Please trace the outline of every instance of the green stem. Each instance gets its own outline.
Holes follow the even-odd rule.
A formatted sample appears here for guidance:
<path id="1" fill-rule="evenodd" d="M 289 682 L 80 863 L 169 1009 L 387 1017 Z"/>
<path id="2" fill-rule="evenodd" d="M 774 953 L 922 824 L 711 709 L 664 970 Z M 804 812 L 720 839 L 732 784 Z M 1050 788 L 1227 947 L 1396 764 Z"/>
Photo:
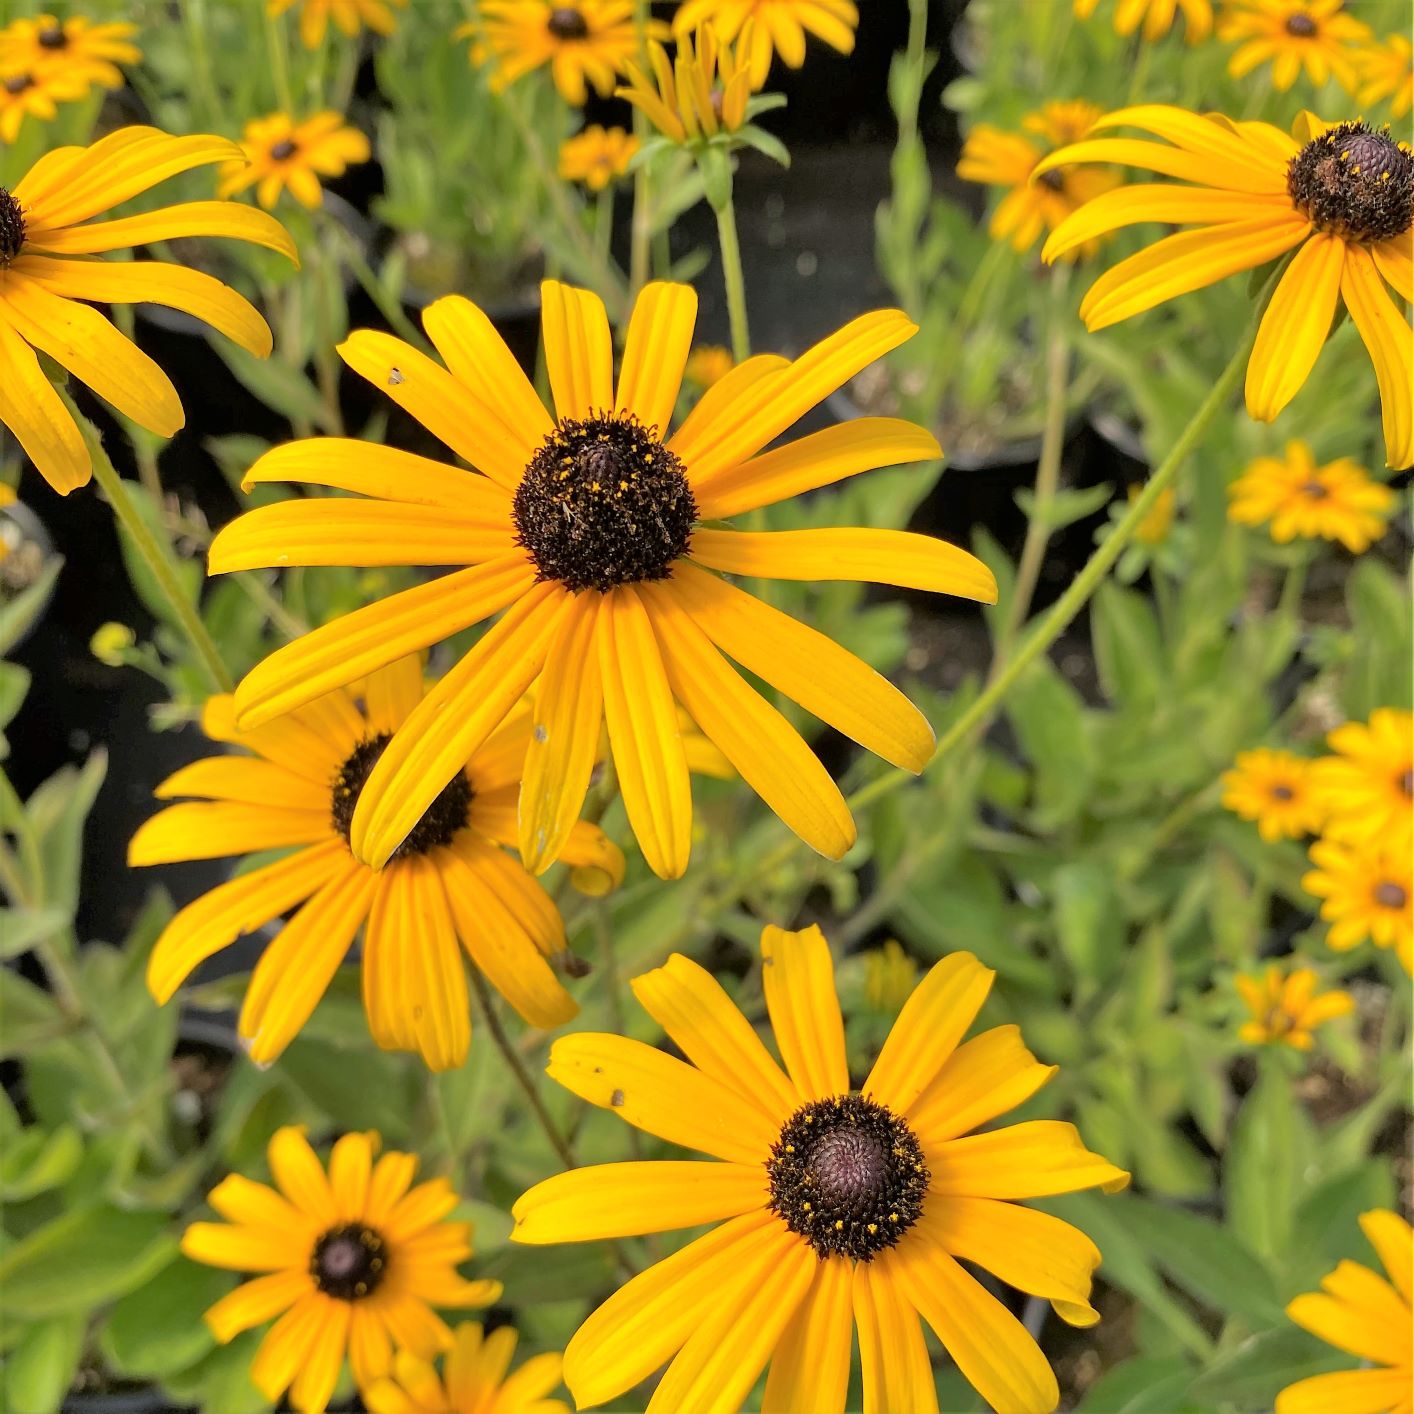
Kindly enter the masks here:
<path id="1" fill-rule="evenodd" d="M 992 241 L 986 254 L 977 265 L 958 303 L 957 311 L 938 347 L 943 350 L 954 351 L 962 347 L 967 332 L 975 321 L 979 308 L 995 277 L 1011 253 L 1011 248 L 1005 241 Z M 926 415 L 934 424 L 941 420 L 944 401 L 962 359 L 950 352 L 936 361 L 937 374 L 923 396 Z"/>
<path id="2" fill-rule="evenodd" d="M 751 349 L 744 281 L 733 199 L 729 187 L 725 201 L 715 208 L 730 324 L 733 358 L 739 365 L 750 357 Z"/>
<path id="3" fill-rule="evenodd" d="M 924 77 L 923 71 L 926 60 L 926 38 L 928 11 L 928 0 L 909 0 L 910 21 L 905 54 L 905 63 L 912 76 L 911 92 L 912 100 L 899 115 L 899 148 L 910 147 L 918 135 L 918 120 Z"/>
<path id="4" fill-rule="evenodd" d="M 334 234 L 341 247 L 341 257 L 388 324 L 402 339 L 430 357 L 435 356 L 434 351 L 424 335 L 409 318 L 399 301 L 390 295 L 364 256 L 357 242 L 347 230 L 336 221 L 325 217 L 322 224 L 325 232 Z"/>
<path id="5" fill-rule="evenodd" d="M 267 45 L 278 103 L 284 112 L 295 118 L 293 92 L 290 81 L 287 44 L 284 16 L 275 14 L 273 8 L 267 4 L 264 8 Z"/>
<path id="6" fill-rule="evenodd" d="M 646 165 L 639 167 L 635 173 L 633 203 L 630 230 L 629 306 L 649 279 L 651 232 L 651 181 Z M 650 8 L 649 0 L 635 0 L 634 7 L 635 32 L 639 41 L 636 60 L 642 72 L 649 73 L 647 29 Z M 648 125 L 644 114 L 635 105 L 632 115 L 633 131 L 641 143 L 648 132 Z"/>
<path id="7" fill-rule="evenodd" d="M 595 210 L 595 226 L 594 237 L 597 259 L 601 265 L 607 265 L 611 255 L 611 246 L 613 225 L 614 193 L 612 182 L 597 194 Z"/>
<path id="8" fill-rule="evenodd" d="M 1284 618 L 1299 617 L 1308 566 L 1308 561 L 1304 555 L 1289 566 L 1276 609 L 1277 616 Z"/>
<path id="9" fill-rule="evenodd" d="M 186 38 L 187 52 L 191 59 L 196 81 L 195 86 L 201 95 L 212 130 L 218 133 L 224 131 L 223 106 L 215 80 L 207 33 L 208 26 L 204 0 L 181 0 L 180 6 Z"/>

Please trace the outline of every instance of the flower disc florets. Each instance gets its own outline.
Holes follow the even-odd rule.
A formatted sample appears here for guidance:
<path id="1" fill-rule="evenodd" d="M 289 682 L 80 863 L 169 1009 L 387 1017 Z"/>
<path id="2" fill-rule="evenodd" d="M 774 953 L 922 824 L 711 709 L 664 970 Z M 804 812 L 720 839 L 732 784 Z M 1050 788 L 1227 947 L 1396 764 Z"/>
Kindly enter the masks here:
<path id="1" fill-rule="evenodd" d="M 592 588 L 605 592 L 621 585 L 669 578 L 671 564 L 686 552 L 698 511 L 681 462 L 658 440 L 656 428 L 646 428 L 631 415 L 600 414 L 585 420 L 565 419 L 558 423 L 528 466 L 515 495 L 512 507 L 518 542 L 527 550 L 542 580 L 556 580 L 574 593 Z"/>
<path id="2" fill-rule="evenodd" d="M 449 844 L 458 832 L 467 826 L 474 792 L 464 773 L 460 771 L 442 790 L 390 858 L 390 862 L 416 854 L 425 854 L 435 847 Z M 392 737 L 385 733 L 367 739 L 359 744 L 342 765 L 332 787 L 331 813 L 334 827 L 347 843 L 350 839 L 352 820 L 361 791 Z"/>
<path id="3" fill-rule="evenodd" d="M 21 206 L 8 190 L 0 186 L 0 269 L 6 268 L 19 254 L 23 245 L 25 233 L 25 225 Z"/>
<path id="4" fill-rule="evenodd" d="M 1318 33 L 1318 27 L 1316 21 L 1308 14 L 1298 12 L 1290 15 L 1285 22 L 1287 33 L 1296 38 L 1312 38 Z"/>
<path id="5" fill-rule="evenodd" d="M 386 1268 L 385 1241 L 376 1231 L 360 1224 L 347 1224 L 326 1232 L 317 1240 L 310 1261 L 310 1273 L 320 1291 L 339 1300 L 354 1301 L 371 1295 L 383 1278 Z"/>
<path id="6" fill-rule="evenodd" d="M 60 50 L 66 48 L 68 43 L 67 36 L 63 28 L 55 22 L 42 28 L 37 33 L 36 38 L 39 45 L 43 48 L 50 50 Z"/>
<path id="7" fill-rule="evenodd" d="M 567 6 L 559 6 L 551 9 L 548 21 L 549 32 L 558 40 L 583 40 L 588 38 L 590 33 L 588 22 L 578 9 Z"/>
<path id="8" fill-rule="evenodd" d="M 273 144 L 269 150 L 269 157 L 276 161 L 284 161 L 294 156 L 298 149 L 296 143 L 287 137 Z"/>
<path id="9" fill-rule="evenodd" d="M 895 1244 L 921 1214 L 930 1174 L 919 1142 L 905 1121 L 883 1106 L 859 1095 L 848 1094 L 806 1104 L 787 1121 L 767 1163 L 772 1209 L 823 1258 L 838 1255 L 866 1261 Z"/>
<path id="10" fill-rule="evenodd" d="M 1402 909 L 1407 901 L 1406 892 L 1402 885 L 1396 882 L 1385 880 L 1377 883 L 1373 892 L 1375 901 L 1380 907 L 1388 909 Z"/>
<path id="11" fill-rule="evenodd" d="M 1376 131 L 1360 120 L 1339 124 L 1308 143 L 1288 164 L 1287 189 L 1296 208 L 1320 230 L 1354 242 L 1380 242 L 1406 233 L 1414 222 L 1414 151 L 1391 137 L 1388 124 Z"/>

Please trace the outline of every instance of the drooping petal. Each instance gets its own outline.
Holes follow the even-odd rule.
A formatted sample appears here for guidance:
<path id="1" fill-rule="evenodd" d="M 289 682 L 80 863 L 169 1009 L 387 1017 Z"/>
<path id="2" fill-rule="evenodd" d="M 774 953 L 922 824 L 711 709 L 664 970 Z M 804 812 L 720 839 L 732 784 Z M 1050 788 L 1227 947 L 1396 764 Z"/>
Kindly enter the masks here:
<path id="1" fill-rule="evenodd" d="M 1341 294 L 1373 362 L 1379 388 L 1387 465 L 1400 469 L 1414 463 L 1414 349 L 1410 326 L 1383 288 L 1372 258 L 1366 250 L 1354 245 L 1348 247 L 1341 283 Z"/>
<path id="2" fill-rule="evenodd" d="M 768 924 L 763 930 L 761 942 L 764 992 L 777 1046 L 796 1087 L 807 1101 L 839 1096 L 850 1089 L 842 1017 L 835 988 L 833 965 L 828 944 L 817 925 L 794 933 Z"/>
<path id="3" fill-rule="evenodd" d="M 34 352 L 0 313 L 0 423 L 14 434 L 22 449 L 52 488 L 62 496 L 87 483 L 91 475 L 90 458 L 80 430 L 40 366 Z"/>

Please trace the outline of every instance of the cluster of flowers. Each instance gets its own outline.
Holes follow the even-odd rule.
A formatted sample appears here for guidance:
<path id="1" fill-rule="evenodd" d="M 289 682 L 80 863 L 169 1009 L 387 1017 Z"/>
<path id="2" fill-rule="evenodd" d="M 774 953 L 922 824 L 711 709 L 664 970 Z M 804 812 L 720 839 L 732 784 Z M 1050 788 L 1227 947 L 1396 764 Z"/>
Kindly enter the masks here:
<path id="1" fill-rule="evenodd" d="M 55 118 L 59 103 L 77 102 L 87 96 L 94 86 L 117 90 L 125 81 L 118 65 L 137 63 L 142 53 L 131 41 L 137 27 L 127 23 L 92 23 L 80 15 L 62 20 L 48 13 L 36 17 L 16 19 L 0 30 L 0 141 L 13 144 L 27 116 L 43 120 Z"/>

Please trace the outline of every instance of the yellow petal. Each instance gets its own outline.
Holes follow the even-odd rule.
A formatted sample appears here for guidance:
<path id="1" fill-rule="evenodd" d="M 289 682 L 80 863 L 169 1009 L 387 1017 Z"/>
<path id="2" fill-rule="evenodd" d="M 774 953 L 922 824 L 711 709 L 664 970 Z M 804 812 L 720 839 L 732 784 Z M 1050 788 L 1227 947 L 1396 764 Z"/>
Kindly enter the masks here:
<path id="1" fill-rule="evenodd" d="M 1414 252 L 1410 248 L 1410 238 L 1407 234 L 1403 239 L 1394 238 L 1368 246 L 1369 252 L 1381 274 L 1406 303 L 1414 303 Z"/>
<path id="2" fill-rule="evenodd" d="M 1133 166 L 1159 174 L 1193 182 L 1199 186 L 1265 196 L 1279 190 L 1263 177 L 1253 177 L 1245 167 L 1228 168 L 1203 156 L 1159 143 L 1127 138 L 1090 138 L 1066 146 L 1045 156 L 1032 170 L 1031 178 L 1033 182 L 1051 170 L 1084 163 Z M 1043 259 L 1052 260 L 1049 245 L 1043 252 Z M 1057 229 L 1057 234 L 1067 229 L 1064 221 Z"/>
<path id="3" fill-rule="evenodd" d="M 1406 1371 L 1395 1369 L 1362 1369 L 1328 1373 L 1298 1381 L 1278 1393 L 1275 1404 L 1275 1414 L 1392 1414 L 1398 1414 L 1408 1406 L 1410 1378 Z"/>
<path id="4" fill-rule="evenodd" d="M 282 1126 L 270 1139 L 267 1155 L 272 1176 L 281 1193 L 301 1212 L 313 1218 L 323 1226 L 332 1226 L 337 1220 L 337 1210 L 325 1172 L 307 1139 L 302 1126 Z"/>
<path id="5" fill-rule="evenodd" d="M 513 1205 L 514 1241 L 532 1244 L 549 1244 L 630 1236 L 676 1230 L 724 1220 L 768 1206 L 769 1192 L 764 1165 L 689 1161 L 654 1161 L 596 1165 L 568 1171 L 536 1184 Z"/>
<path id="6" fill-rule="evenodd" d="M 320 1332 L 331 1299 L 311 1289 L 272 1327 L 259 1348 L 250 1368 L 251 1383 L 274 1405 L 307 1361 Z"/>
<path id="7" fill-rule="evenodd" d="M 56 492 L 63 495 L 87 483 L 91 475 L 89 455 L 79 429 L 45 374 L 31 349 L 0 312 L 0 424 L 11 431 L 35 467 Z"/>
<path id="8" fill-rule="evenodd" d="M 977 1135 L 947 1141 L 929 1149 L 928 1157 L 933 1176 L 931 1190 L 938 1193 L 1004 1199 L 1039 1197 L 1101 1187 L 1111 1190 L 1127 1185 L 1128 1174 L 1085 1149 L 1073 1124 L 1038 1119 Z"/>
<path id="9" fill-rule="evenodd" d="M 763 1414 L 844 1414 L 850 1372 L 853 1274 L 850 1262 L 835 1257 L 818 1263 L 810 1290 L 783 1331 L 774 1351 L 762 1404 Z"/>
<path id="10" fill-rule="evenodd" d="M 787 368 L 790 361 L 778 355 L 764 354 L 752 357 L 736 365 L 706 391 L 694 406 L 668 444 L 669 448 L 685 462 L 689 478 L 695 482 L 694 460 L 724 429 L 724 420 L 737 400 L 758 382 Z"/>
<path id="11" fill-rule="evenodd" d="M 1407 1304 L 1414 1298 L 1414 1232 L 1408 1222 L 1394 1212 L 1377 1210 L 1361 1214 L 1359 1220 L 1362 1230 L 1376 1252 L 1391 1281 Z"/>
<path id="12" fill-rule="evenodd" d="M 330 832 L 328 807 L 285 809 L 233 801 L 186 802 L 166 808 L 140 826 L 129 843 L 128 858 L 132 867 L 238 855 L 290 846 L 312 844 L 327 838 Z"/>
<path id="13" fill-rule="evenodd" d="M 691 346 L 697 310 L 697 295 L 691 286 L 660 281 L 646 284 L 636 299 L 627 335 L 617 393 L 616 412 L 634 414 L 645 427 L 656 428 L 660 439 L 666 438 Z"/>
<path id="14" fill-rule="evenodd" d="M 353 1305 L 349 1301 L 327 1301 L 324 1316 L 310 1345 L 296 1372 L 290 1391 L 290 1402 L 295 1409 L 316 1411 L 325 1409 L 335 1390 L 346 1352 Z"/>
<path id="15" fill-rule="evenodd" d="M 677 712 L 650 617 L 634 588 L 625 585 L 604 597 L 598 623 L 599 662 L 605 719 L 622 797 L 631 827 L 648 864 L 661 879 L 676 879 L 686 871 L 691 847 L 692 806 L 690 777 L 683 749 Z"/>
<path id="16" fill-rule="evenodd" d="M 295 1266 L 304 1267 L 305 1256 L 291 1240 L 291 1235 L 286 1231 L 201 1222 L 188 1225 L 183 1235 L 181 1245 L 183 1253 L 193 1261 L 229 1270 L 255 1272 L 280 1270 Z"/>
<path id="17" fill-rule="evenodd" d="M 1237 173 L 1275 193 L 1286 193 L 1286 163 L 1271 161 L 1266 154 L 1226 126 L 1206 116 L 1168 105 L 1147 104 L 1123 108 L 1107 113 L 1094 123 L 1095 130 L 1125 126 L 1138 127 L 1209 160 L 1229 177 Z"/>
<path id="18" fill-rule="evenodd" d="M 1410 325 L 1386 293 L 1369 252 L 1357 246 L 1349 246 L 1341 282 L 1341 292 L 1351 316 L 1369 352 L 1379 386 L 1387 466 L 1403 468 L 1414 462 L 1414 363 Z"/>
<path id="19" fill-rule="evenodd" d="M 834 982 L 833 964 L 828 945 L 817 925 L 794 933 L 768 924 L 761 937 L 763 988 L 778 1049 L 798 1090 L 807 1101 L 842 1095 L 850 1089 L 842 1018 Z"/>
<path id="20" fill-rule="evenodd" d="M 363 1220 L 366 1208 L 376 1135 L 363 1132 L 351 1132 L 342 1135 L 331 1149 L 328 1172 L 331 1189 L 342 1221 Z"/>
<path id="21" fill-rule="evenodd" d="M 363 686 L 368 729 L 375 733 L 394 732 L 421 701 L 424 689 L 424 667 L 421 653 L 412 653 L 370 673 Z"/>
<path id="22" fill-rule="evenodd" d="M 585 419 L 601 411 L 608 413 L 613 407 L 613 350 L 606 310 L 598 295 L 550 279 L 541 283 L 543 351 L 558 419 Z"/>
<path id="23" fill-rule="evenodd" d="M 219 1300 L 204 1313 L 204 1319 L 218 1343 L 226 1344 L 244 1331 L 265 1323 L 291 1307 L 310 1287 L 311 1281 L 307 1271 L 279 1271 L 246 1281 Z"/>
<path id="24" fill-rule="evenodd" d="M 298 264 L 297 250 L 292 238 L 280 222 L 264 212 L 238 202 L 221 200 L 183 203 L 92 225 L 68 226 L 27 236 L 26 248 L 64 255 L 92 254 L 192 236 L 230 237 L 275 250 Z"/>
<path id="25" fill-rule="evenodd" d="M 905 1298 L 896 1276 L 895 1252 L 881 1253 L 873 1262 L 855 1264 L 852 1298 L 860 1348 L 864 1414 L 888 1414 L 906 1409 L 912 1414 L 937 1414 L 938 1406 L 935 1382 L 917 1312 Z"/>
<path id="26" fill-rule="evenodd" d="M 1024 1102 L 1054 1075 L 1058 1067 L 1040 1065 L 1021 1041 L 1020 1028 L 1012 1024 L 987 1031 L 958 1047 L 909 1109 L 909 1119 L 925 1145 L 937 1144 L 969 1132 Z"/>
<path id="27" fill-rule="evenodd" d="M 232 801 L 283 809 L 328 811 L 329 790 L 321 791 L 308 780 L 273 763 L 244 756 L 227 755 L 199 760 L 180 769 L 157 786 L 153 793 L 158 800 L 187 797 Z"/>
<path id="28" fill-rule="evenodd" d="M 1408 1341 L 1408 1318 L 1406 1309 L 1401 1329 L 1392 1329 L 1384 1322 L 1373 1319 L 1367 1310 L 1324 1293 L 1306 1293 L 1298 1296 L 1287 1305 L 1287 1313 L 1292 1321 L 1329 1344 L 1366 1360 L 1382 1364 L 1389 1362 L 1400 1354 L 1400 1344 Z"/>

